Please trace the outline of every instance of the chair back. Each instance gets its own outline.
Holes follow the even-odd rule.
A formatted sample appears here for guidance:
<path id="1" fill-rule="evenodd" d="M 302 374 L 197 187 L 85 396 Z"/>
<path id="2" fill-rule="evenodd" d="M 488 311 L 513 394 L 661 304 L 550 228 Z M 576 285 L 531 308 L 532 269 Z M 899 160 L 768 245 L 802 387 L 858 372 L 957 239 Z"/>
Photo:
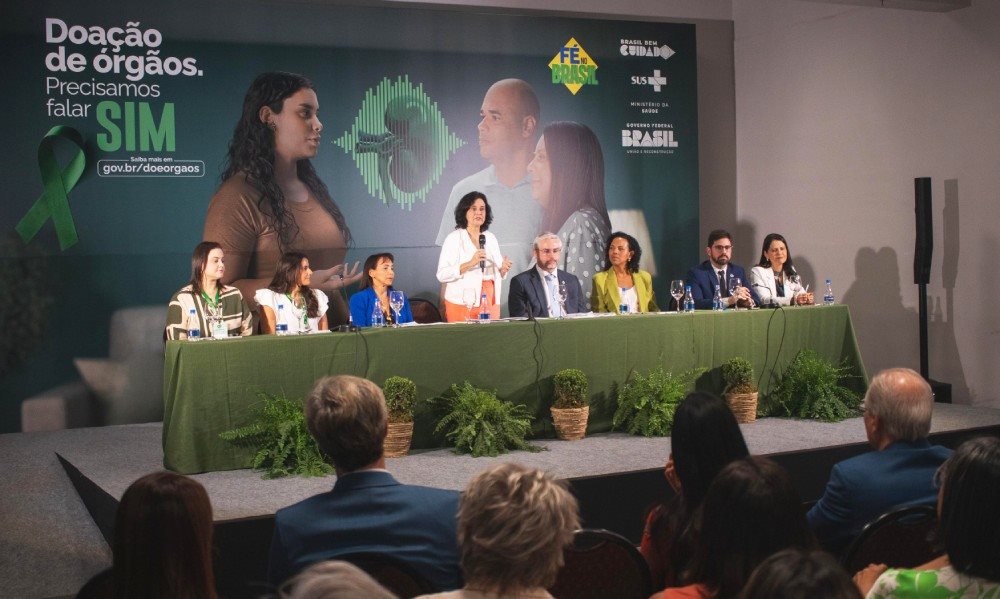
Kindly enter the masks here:
<path id="1" fill-rule="evenodd" d="M 564 551 L 564 565 L 558 575 L 556 583 L 548 590 L 557 599 L 581 599 L 614 597 L 624 599 L 638 598 L 647 599 L 652 592 L 651 576 L 646 561 L 632 543 L 622 536 L 606 530 L 594 529 L 584 529 L 576 532 L 571 546 Z"/>
<path id="2" fill-rule="evenodd" d="M 431 323 L 442 322 L 443 319 L 438 307 L 428 300 L 417 298 L 409 298 L 411 311 L 415 322 L 421 324 L 427 324 Z"/>
<path id="3" fill-rule="evenodd" d="M 374 552 L 356 552 L 334 556 L 332 559 L 342 560 L 351 563 L 367 573 L 381 585 L 402 599 L 406 599 L 440 591 L 418 571 L 410 564 L 392 555 Z"/>
<path id="4" fill-rule="evenodd" d="M 940 555 L 941 551 L 937 550 L 931 538 L 937 527 L 937 514 L 934 505 L 896 507 L 879 516 L 866 525 L 844 553 L 843 563 L 847 572 L 854 573 L 873 563 L 882 563 L 894 568 L 911 568 L 927 562 Z"/>

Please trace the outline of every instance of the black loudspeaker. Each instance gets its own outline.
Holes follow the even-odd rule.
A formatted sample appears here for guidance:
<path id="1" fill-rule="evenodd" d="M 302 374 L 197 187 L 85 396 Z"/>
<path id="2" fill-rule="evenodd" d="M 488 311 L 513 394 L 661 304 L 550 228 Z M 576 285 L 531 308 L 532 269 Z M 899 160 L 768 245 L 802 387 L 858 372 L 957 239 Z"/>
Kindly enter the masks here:
<path id="1" fill-rule="evenodd" d="M 915 201 L 916 229 L 914 263 L 914 284 L 929 284 L 930 280 L 931 261 L 933 250 L 933 237 L 931 187 L 931 177 L 925 177 L 915 178 Z"/>

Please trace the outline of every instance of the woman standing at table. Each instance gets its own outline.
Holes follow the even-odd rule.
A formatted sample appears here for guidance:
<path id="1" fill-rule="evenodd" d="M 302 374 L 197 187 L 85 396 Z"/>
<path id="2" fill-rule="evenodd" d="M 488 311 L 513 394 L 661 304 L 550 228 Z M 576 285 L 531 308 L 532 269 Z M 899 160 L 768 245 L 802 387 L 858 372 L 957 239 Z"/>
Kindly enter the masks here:
<path id="1" fill-rule="evenodd" d="M 763 243 L 761 255 L 758 265 L 753 267 L 749 275 L 750 282 L 763 303 L 806 305 L 813 304 L 813 294 L 805 291 L 794 268 L 787 242 L 781 234 L 771 233 L 766 236 Z"/>
<path id="2" fill-rule="evenodd" d="M 230 264 L 224 282 L 234 285 L 249 299 L 273 277 L 282 252 L 300 251 L 321 269 L 314 272 L 314 287 L 331 295 L 331 319 L 338 324 L 346 323 L 348 315 L 345 301 L 337 291 L 361 278 L 355 269 L 345 273 L 344 257 L 352 238 L 343 214 L 309 160 L 317 155 L 323 126 L 318 117 L 319 101 L 311 81 L 300 75 L 282 72 L 269 72 L 258 75 L 244 96 L 241 115 L 230 141 L 221 185 L 210 202 L 205 222 L 204 239 L 217 239 L 229 254 Z"/>
<path id="3" fill-rule="evenodd" d="M 198 244 L 193 251 L 191 265 L 192 274 L 189 283 L 176 292 L 170 300 L 165 331 L 168 340 L 186 340 L 191 310 L 194 310 L 200 332 L 203 337 L 213 336 L 209 326 L 209 315 L 219 314 L 228 336 L 249 336 L 252 332 L 252 322 L 251 313 L 240 291 L 234 287 L 222 285 L 221 280 L 225 274 L 224 253 L 220 244 L 212 241 L 205 241 Z"/>
<path id="4" fill-rule="evenodd" d="M 444 284 L 445 315 L 447 322 L 462 322 L 468 319 L 473 312 L 478 314 L 482 310 L 481 303 L 484 297 L 491 318 L 498 318 L 500 309 L 497 303 L 501 295 L 501 283 L 510 269 L 512 264 L 508 257 L 502 255 L 496 237 L 487 229 L 494 219 L 486 197 L 482 192 L 473 191 L 462 197 L 455 209 L 456 228 L 445 239 L 442 245 L 436 278 Z"/>
<path id="5" fill-rule="evenodd" d="M 295 334 L 328 329 L 327 311 L 329 303 L 325 293 L 317 289 L 311 289 L 310 285 L 313 273 L 308 258 L 301 252 L 288 252 L 282 256 L 277 266 L 276 271 L 268 288 L 256 290 L 255 298 L 261 309 L 261 333 L 266 334 L 275 334 L 279 311 L 287 325 L 289 334 Z"/>
<path id="6" fill-rule="evenodd" d="M 383 321 L 388 324 L 400 324 L 414 322 L 408 298 L 401 292 L 403 304 L 399 312 L 398 323 L 396 319 L 396 314 L 391 308 L 391 295 L 394 290 L 392 286 L 394 279 L 394 256 L 389 252 L 370 255 L 364 263 L 359 291 L 351 296 L 349 304 L 353 324 L 360 327 L 372 326 L 372 319 L 377 301 L 381 309 Z"/>
<path id="7" fill-rule="evenodd" d="M 637 240 L 629 234 L 620 231 L 612 233 L 607 242 L 605 252 L 611 267 L 594 275 L 591 296 L 591 307 L 594 312 L 618 312 L 623 304 L 627 307 L 628 312 L 653 312 L 659 310 L 652 287 L 651 275 L 647 272 L 639 269 L 641 250 Z"/>

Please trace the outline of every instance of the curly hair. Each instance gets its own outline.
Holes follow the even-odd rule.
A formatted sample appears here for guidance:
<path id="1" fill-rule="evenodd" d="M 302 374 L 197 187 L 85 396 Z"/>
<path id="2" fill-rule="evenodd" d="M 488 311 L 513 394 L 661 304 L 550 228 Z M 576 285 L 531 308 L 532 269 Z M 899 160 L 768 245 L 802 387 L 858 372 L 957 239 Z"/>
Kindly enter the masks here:
<path id="1" fill-rule="evenodd" d="M 493 212 L 486 197 L 482 192 L 476 191 L 471 191 L 461 198 L 455 209 L 454 213 L 456 224 L 455 229 L 462 229 L 468 227 L 467 212 L 479 198 L 484 201 L 486 212 L 486 216 L 483 224 L 480 228 L 484 233 L 489 227 L 493 220 Z"/>
<path id="2" fill-rule="evenodd" d="M 632 257 L 628 262 L 625 269 L 630 273 L 635 273 L 639 271 L 639 267 L 642 251 L 637 240 L 632 236 L 626 233 L 620 231 L 616 231 L 609 236 L 604 251 L 605 257 L 609 254 L 612 242 L 618 237 L 626 241 L 630 249 L 633 253 Z"/>
<path id="3" fill-rule="evenodd" d="M 285 203 L 283 192 L 274 179 L 275 145 L 274 132 L 259 118 L 261 107 L 267 106 L 275 113 L 281 113 L 284 100 L 302 89 L 316 90 L 311 81 L 300 75 L 283 72 L 266 72 L 257 76 L 251 84 L 243 100 L 242 112 L 230 141 L 221 181 L 241 174 L 247 183 L 260 192 L 256 205 L 277 233 L 280 248 L 285 249 L 298 234 L 299 229 Z M 308 158 L 297 161 L 297 175 L 337 224 L 347 245 L 351 244 L 351 234 L 341 210 L 331 197 L 328 189 L 319 177 Z"/>
<path id="4" fill-rule="evenodd" d="M 276 267 L 274 275 L 268 287 L 272 291 L 278 293 L 291 294 L 297 287 L 305 301 L 308 318 L 315 318 L 319 316 L 319 308 L 316 296 L 307 285 L 298 285 L 301 279 L 302 261 L 307 258 L 302 252 L 286 252 L 281 257 Z"/>
<path id="5" fill-rule="evenodd" d="M 461 555 L 461 565 L 468 585 L 487 589 L 505 597 L 520 590 L 536 587 L 547 588 L 553 584 L 563 563 L 563 549 L 572 542 L 574 531 L 579 527 L 578 504 L 563 481 L 559 481 L 542 471 L 511 463 L 505 463 L 489 468 L 472 479 L 463 494 L 458 514 L 458 538 Z"/>

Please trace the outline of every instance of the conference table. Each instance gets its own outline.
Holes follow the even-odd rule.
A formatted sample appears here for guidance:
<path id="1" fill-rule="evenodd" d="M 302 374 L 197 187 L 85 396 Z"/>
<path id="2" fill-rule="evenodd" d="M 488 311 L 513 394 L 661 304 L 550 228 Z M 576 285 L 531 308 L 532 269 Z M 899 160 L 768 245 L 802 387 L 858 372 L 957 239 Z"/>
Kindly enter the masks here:
<path id="1" fill-rule="evenodd" d="M 863 393 L 868 383 L 847 305 L 830 305 L 742 311 L 613 315 L 598 317 L 420 325 L 291 336 L 257 336 L 233 339 L 167 342 L 165 355 L 163 448 L 165 467 L 183 474 L 249 468 L 252 452 L 221 440 L 218 433 L 248 424 L 263 392 L 303 400 L 317 379 L 331 374 L 352 374 L 381 384 L 391 375 L 407 376 L 416 383 L 418 396 L 412 450 L 441 447 L 444 441 L 433 433 L 438 414 L 429 400 L 448 392 L 452 384 L 466 382 L 495 391 L 500 399 L 525 405 L 534 416 L 533 437 L 555 437 L 548 411 L 553 395 L 552 377 L 563 368 L 580 368 L 590 381 L 590 414 L 587 434 L 611 430 L 617 391 L 635 373 L 645 373 L 659 366 L 677 374 L 696 367 L 708 369 L 696 382 L 696 388 L 722 394 L 721 363 L 738 355 L 750 360 L 761 380 L 760 393 L 765 395 L 798 351 L 807 348 L 847 369 L 846 386 Z"/>

